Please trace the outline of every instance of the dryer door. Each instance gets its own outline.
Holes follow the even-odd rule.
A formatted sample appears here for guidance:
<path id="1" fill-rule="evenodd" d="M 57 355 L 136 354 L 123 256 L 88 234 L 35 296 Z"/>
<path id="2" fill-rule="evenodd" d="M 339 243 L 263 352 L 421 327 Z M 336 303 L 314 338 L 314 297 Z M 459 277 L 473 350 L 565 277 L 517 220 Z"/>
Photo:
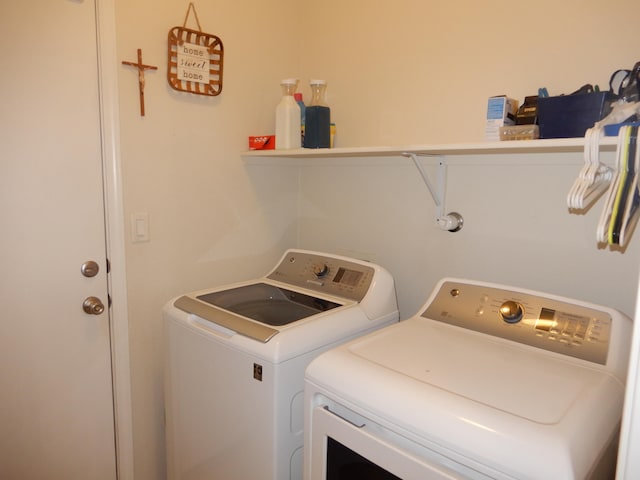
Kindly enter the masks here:
<path id="1" fill-rule="evenodd" d="M 472 478 L 490 478 L 409 440 L 386 428 L 339 405 L 334 404 L 313 407 L 311 425 L 311 445 L 306 458 L 305 472 L 309 480 L 329 480 L 356 479 L 379 480 L 414 479 L 437 480 L 456 480 Z"/>

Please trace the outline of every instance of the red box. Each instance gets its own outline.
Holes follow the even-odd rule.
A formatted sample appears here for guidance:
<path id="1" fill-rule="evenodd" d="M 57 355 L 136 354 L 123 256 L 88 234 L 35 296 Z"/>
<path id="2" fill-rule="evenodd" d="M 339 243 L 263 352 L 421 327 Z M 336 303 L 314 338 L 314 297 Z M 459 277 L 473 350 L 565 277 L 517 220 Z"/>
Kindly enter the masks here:
<path id="1" fill-rule="evenodd" d="M 271 150 L 275 149 L 275 135 L 265 135 L 261 136 L 249 136 L 249 150 Z"/>

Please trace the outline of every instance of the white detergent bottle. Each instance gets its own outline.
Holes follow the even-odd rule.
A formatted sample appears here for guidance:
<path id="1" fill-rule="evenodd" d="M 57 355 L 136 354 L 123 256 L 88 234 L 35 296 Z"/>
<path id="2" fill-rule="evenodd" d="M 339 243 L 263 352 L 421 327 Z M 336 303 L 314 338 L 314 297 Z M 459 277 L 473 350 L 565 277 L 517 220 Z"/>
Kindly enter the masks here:
<path id="1" fill-rule="evenodd" d="M 301 148 L 301 110 L 294 97 L 298 81 L 295 79 L 284 79 L 281 82 L 283 96 L 276 108 L 276 120 L 275 143 L 276 149 L 288 149 Z"/>

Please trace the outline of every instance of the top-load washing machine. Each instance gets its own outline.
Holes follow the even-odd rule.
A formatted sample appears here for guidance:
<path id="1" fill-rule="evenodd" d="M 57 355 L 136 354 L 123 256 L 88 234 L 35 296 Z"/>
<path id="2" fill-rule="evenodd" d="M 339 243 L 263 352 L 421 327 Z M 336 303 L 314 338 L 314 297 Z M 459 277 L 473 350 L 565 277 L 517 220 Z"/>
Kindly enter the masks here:
<path id="1" fill-rule="evenodd" d="M 317 357 L 307 368 L 305 388 L 305 480 L 365 479 L 388 480 L 481 479 L 526 480 L 613 479 L 631 335 L 631 320 L 615 310 L 583 302 L 521 289 L 459 279 L 444 279 L 438 284 L 419 315 L 347 343 Z"/>
<path id="2" fill-rule="evenodd" d="M 288 250 L 273 270 L 265 277 L 181 296 L 167 303 L 164 310 L 166 349 L 165 368 L 165 393 L 167 464 L 169 479 L 264 480 L 301 479 L 303 462 L 303 391 L 305 366 L 318 354 L 341 343 L 398 321 L 398 312 L 393 278 L 386 270 L 375 264 L 330 254 L 300 250 Z"/>

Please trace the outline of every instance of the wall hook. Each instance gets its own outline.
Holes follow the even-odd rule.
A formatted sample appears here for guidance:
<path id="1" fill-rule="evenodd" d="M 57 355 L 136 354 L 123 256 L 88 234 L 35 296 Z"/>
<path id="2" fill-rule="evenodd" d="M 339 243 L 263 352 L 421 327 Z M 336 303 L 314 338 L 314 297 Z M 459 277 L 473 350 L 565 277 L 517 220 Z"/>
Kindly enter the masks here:
<path id="1" fill-rule="evenodd" d="M 435 221 L 437 221 L 439 227 L 443 230 L 451 232 L 456 232 L 462 229 L 464 221 L 463 217 L 457 212 L 451 212 L 439 218 Z"/>

